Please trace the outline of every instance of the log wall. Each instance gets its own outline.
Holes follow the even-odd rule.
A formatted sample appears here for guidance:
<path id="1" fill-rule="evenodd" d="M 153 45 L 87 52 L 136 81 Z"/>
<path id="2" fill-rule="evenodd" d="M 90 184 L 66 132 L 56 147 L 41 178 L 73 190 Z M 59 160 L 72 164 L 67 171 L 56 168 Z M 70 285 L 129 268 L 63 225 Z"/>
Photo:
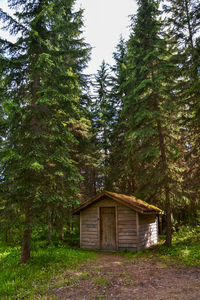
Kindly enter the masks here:
<path id="1" fill-rule="evenodd" d="M 119 204 L 118 209 L 118 249 L 121 250 L 128 249 L 133 250 L 137 250 L 137 237 L 136 218 L 136 212 L 125 206 Z"/>
<path id="2" fill-rule="evenodd" d="M 157 217 L 154 215 L 145 215 L 139 214 L 139 244 L 138 249 L 143 249 L 148 247 L 158 242 L 158 228 Z"/>
<path id="3" fill-rule="evenodd" d="M 99 247 L 98 234 L 98 211 L 97 207 L 96 207 L 91 206 L 84 210 L 85 211 L 80 212 L 80 246 L 81 248 L 98 249 Z"/>

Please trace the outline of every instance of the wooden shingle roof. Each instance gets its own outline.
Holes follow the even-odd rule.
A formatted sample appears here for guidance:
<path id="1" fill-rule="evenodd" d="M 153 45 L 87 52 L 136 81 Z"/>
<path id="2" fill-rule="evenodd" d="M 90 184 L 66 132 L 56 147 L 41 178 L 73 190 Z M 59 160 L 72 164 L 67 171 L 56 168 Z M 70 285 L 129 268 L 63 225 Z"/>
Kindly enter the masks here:
<path id="1" fill-rule="evenodd" d="M 96 202 L 105 196 L 130 208 L 140 213 L 147 214 L 161 214 L 164 212 L 163 211 L 155 206 L 151 205 L 146 202 L 139 199 L 133 196 L 129 196 L 121 194 L 111 192 L 107 191 L 103 191 L 103 192 L 88 200 L 84 202 L 77 208 L 73 211 L 73 214 L 78 214 L 83 210 L 95 202 Z"/>

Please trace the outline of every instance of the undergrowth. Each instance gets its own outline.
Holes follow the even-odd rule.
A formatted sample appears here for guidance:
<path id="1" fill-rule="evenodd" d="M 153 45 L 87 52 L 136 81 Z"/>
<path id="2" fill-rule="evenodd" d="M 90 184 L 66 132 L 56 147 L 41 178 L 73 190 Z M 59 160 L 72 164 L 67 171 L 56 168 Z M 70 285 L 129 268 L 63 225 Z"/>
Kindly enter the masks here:
<path id="1" fill-rule="evenodd" d="M 197 226 L 194 228 L 187 226 L 182 226 L 179 230 L 173 234 L 172 242 L 172 246 L 170 247 L 165 246 L 164 241 L 164 236 L 161 236 L 159 244 L 151 247 L 149 249 L 145 249 L 137 252 L 125 251 L 120 254 L 128 259 L 135 258 L 144 257 L 156 259 L 164 263 L 169 264 L 176 264 L 188 266 L 200 266 L 200 226 Z"/>
<path id="2" fill-rule="evenodd" d="M 90 259 L 94 257 L 94 253 L 78 249 L 73 249 L 65 246 L 61 246 L 38 247 L 35 245 L 31 253 L 31 258 L 30 262 L 24 265 L 20 263 L 20 247 L 11 247 L 1 244 L 0 247 L 0 299 L 40 299 L 43 293 L 48 290 L 48 283 L 59 274 L 62 276 L 61 274 L 71 269 L 78 269 L 81 263 L 90 258 Z"/>

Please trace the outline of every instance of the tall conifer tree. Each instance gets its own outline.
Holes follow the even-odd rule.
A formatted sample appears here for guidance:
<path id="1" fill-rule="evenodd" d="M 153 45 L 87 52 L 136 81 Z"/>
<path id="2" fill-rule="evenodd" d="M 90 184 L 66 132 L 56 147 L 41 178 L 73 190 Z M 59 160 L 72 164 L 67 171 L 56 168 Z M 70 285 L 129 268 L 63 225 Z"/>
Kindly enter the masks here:
<path id="1" fill-rule="evenodd" d="M 76 164 L 76 155 L 75 151 L 78 141 L 76 136 L 77 128 L 84 126 L 81 118 L 79 106 L 81 72 L 88 58 L 88 49 L 81 36 L 82 16 L 82 10 L 75 12 L 73 8 L 75 0 L 9 0 L 9 7 L 15 10 L 13 18 L 0 10 L 1 19 L 5 22 L 5 28 L 12 34 L 20 34 L 15 43 L 1 40 L 7 58 L 1 58 L 1 64 L 3 68 L 3 75 L 6 85 L 6 98 L 2 105 L 7 119 L 8 128 L 1 149 L 2 171 L 2 183 L 7 196 L 7 206 L 16 203 L 24 220 L 24 232 L 21 257 L 22 262 L 26 262 L 30 256 L 31 231 L 36 221 L 47 215 L 49 211 L 53 210 L 59 214 L 63 207 L 70 206 L 77 194 L 80 176 Z"/>
<path id="2" fill-rule="evenodd" d="M 125 144 L 125 136 L 127 131 L 128 125 L 126 121 L 126 116 L 123 115 L 124 100 L 126 93 L 127 65 L 127 47 L 126 43 L 122 37 L 121 37 L 113 56 L 115 62 L 112 68 L 113 73 L 112 80 L 112 85 L 111 94 L 113 106 L 115 109 L 115 114 L 114 121 L 112 127 L 111 138 L 110 161 L 109 159 L 110 167 L 110 172 L 109 176 L 112 182 L 112 188 L 113 190 L 127 194 L 135 193 L 134 187 L 134 183 L 133 168 L 130 168 L 130 164 L 128 162 L 129 160 L 124 146 Z"/>
<path id="3" fill-rule="evenodd" d="M 178 109 L 172 100 L 173 89 L 169 86 L 172 82 L 171 72 L 174 68 L 168 61 L 168 54 L 166 43 L 166 38 L 162 31 L 162 24 L 160 18 L 159 5 L 159 1 L 151 0 L 138 0 L 138 10 L 137 14 L 133 19 L 133 30 L 128 43 L 127 74 L 127 84 L 126 89 L 127 93 L 124 100 L 124 115 L 126 116 L 128 124 L 128 133 L 126 138 L 127 146 L 127 152 L 130 158 L 130 164 L 134 170 L 136 183 L 136 194 L 144 199 L 158 203 L 163 200 L 167 218 L 167 224 L 166 245 L 171 246 L 171 222 L 172 200 L 176 198 L 179 190 L 179 175 L 175 163 L 179 155 L 179 150 L 177 146 L 178 134 L 178 129 L 176 123 L 176 116 Z"/>
<path id="4" fill-rule="evenodd" d="M 176 70 L 176 89 L 177 101 L 182 111 L 181 119 L 185 134 L 184 138 L 184 142 L 187 146 L 185 149 L 185 163 L 186 167 L 183 187 L 188 198 L 192 209 L 194 210 L 199 198 L 199 183 L 198 179 L 200 175 L 200 151 L 199 153 L 200 143 L 199 137 L 200 133 L 200 111 L 199 107 L 200 99 L 200 78 L 198 72 L 200 64 L 199 57 L 199 49 L 198 42 L 200 35 L 200 6 L 199 1 L 193 0 L 168 0 L 164 6 L 167 17 L 170 37 L 169 41 L 170 45 L 173 49 L 173 60 L 177 67 Z"/>
<path id="5" fill-rule="evenodd" d="M 108 174 L 110 149 L 110 140 L 113 120 L 115 112 L 111 100 L 111 96 L 110 92 L 111 88 L 111 80 L 110 71 L 108 65 L 103 61 L 95 77 L 94 90 L 95 90 L 94 101 L 94 125 L 96 130 L 97 144 L 98 149 L 99 153 L 99 172 L 100 170 L 99 179 L 99 183 L 102 188 L 109 189 L 110 186 Z"/>

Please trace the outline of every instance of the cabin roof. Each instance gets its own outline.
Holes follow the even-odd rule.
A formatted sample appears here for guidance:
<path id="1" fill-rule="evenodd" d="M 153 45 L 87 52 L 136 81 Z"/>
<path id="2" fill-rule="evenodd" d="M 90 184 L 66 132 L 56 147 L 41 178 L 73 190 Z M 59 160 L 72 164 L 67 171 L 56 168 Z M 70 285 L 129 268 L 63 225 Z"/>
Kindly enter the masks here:
<path id="1" fill-rule="evenodd" d="M 84 202 L 77 208 L 73 210 L 73 214 L 78 214 L 83 210 L 95 202 L 96 202 L 105 196 L 130 208 L 140 213 L 147 214 L 163 214 L 163 211 L 155 206 L 151 205 L 146 202 L 139 199 L 133 196 L 129 196 L 122 194 L 115 193 L 107 191 L 103 191 L 103 192 L 88 200 Z"/>

